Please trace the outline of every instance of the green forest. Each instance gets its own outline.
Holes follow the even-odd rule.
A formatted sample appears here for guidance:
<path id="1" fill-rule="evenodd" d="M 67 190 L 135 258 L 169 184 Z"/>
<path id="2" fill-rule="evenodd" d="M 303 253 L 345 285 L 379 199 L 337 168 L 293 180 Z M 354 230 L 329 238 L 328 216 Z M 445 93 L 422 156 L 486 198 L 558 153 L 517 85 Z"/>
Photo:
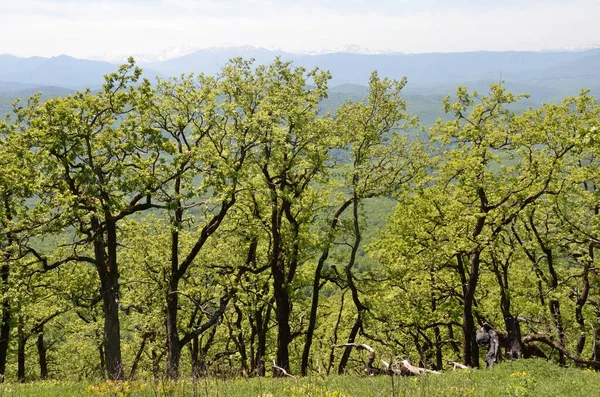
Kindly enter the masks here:
<path id="1" fill-rule="evenodd" d="M 600 243 L 600 106 L 588 90 L 554 104 L 528 106 L 527 95 L 508 92 L 501 82 L 480 93 L 461 86 L 438 104 L 445 116 L 425 122 L 412 114 L 402 91 L 407 81 L 382 78 L 373 71 L 366 94 L 332 106 L 328 93 L 329 71 L 299 67 L 279 59 L 265 66 L 236 57 L 214 75 L 195 74 L 149 81 L 132 60 L 105 78 L 103 87 L 48 99 L 38 95 L 16 102 L 0 126 L 0 378 L 19 382 L 52 379 L 80 381 L 214 377 L 315 376 L 443 371 L 458 367 L 490 367 L 500 361 L 542 358 L 563 365 L 600 371 L 600 270 L 596 258 Z"/>

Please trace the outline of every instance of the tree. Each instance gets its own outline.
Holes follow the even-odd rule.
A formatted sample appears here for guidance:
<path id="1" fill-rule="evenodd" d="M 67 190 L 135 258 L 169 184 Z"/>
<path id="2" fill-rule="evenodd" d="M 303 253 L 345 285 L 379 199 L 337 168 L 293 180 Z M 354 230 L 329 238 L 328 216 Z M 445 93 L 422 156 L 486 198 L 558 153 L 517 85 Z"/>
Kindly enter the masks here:
<path id="1" fill-rule="evenodd" d="M 264 233 L 269 240 L 268 262 L 273 282 L 273 294 L 275 302 L 275 317 L 277 324 L 277 366 L 290 371 L 289 348 L 292 338 L 290 319 L 292 308 L 291 291 L 298 267 L 307 257 L 310 247 L 307 239 L 314 212 L 321 196 L 319 192 L 327 178 L 326 167 L 333 144 L 330 123 L 317 117 L 321 100 L 325 98 L 329 74 L 316 69 L 308 72 L 303 68 L 292 68 L 290 63 L 278 60 L 269 66 L 257 68 L 255 85 L 258 93 L 263 95 L 258 111 L 257 122 L 261 136 L 260 142 L 252 153 L 253 172 L 257 175 L 249 183 L 249 188 L 257 193 L 254 197 L 258 204 L 255 214 L 264 226 Z"/>
<path id="2" fill-rule="evenodd" d="M 102 90 L 96 93 L 86 90 L 64 98 L 51 99 L 41 104 L 37 102 L 21 111 L 26 128 L 21 137 L 21 144 L 35 154 L 37 168 L 41 173 L 34 212 L 44 216 L 44 233 L 62 233 L 73 230 L 70 254 L 53 262 L 48 261 L 48 255 L 33 248 L 29 251 L 40 263 L 44 271 L 49 271 L 68 263 L 90 263 L 96 268 L 100 284 L 97 300 L 103 302 L 105 362 L 109 379 L 123 379 L 119 315 L 119 301 L 118 223 L 126 217 L 152 207 L 151 194 L 165 181 L 161 179 L 161 159 L 165 155 L 164 139 L 159 130 L 151 128 L 135 116 L 140 97 L 148 94 L 151 85 L 147 80 L 137 87 L 133 87 L 141 73 L 130 58 L 129 63 L 119 68 L 118 72 L 108 75 Z"/>
<path id="3" fill-rule="evenodd" d="M 506 92 L 500 85 L 491 86 L 491 95 L 482 97 L 476 93 L 470 94 L 464 89 L 458 88 L 456 102 L 452 103 L 447 98 L 443 104 L 446 111 L 454 113 L 455 119 L 446 123 L 437 123 L 431 132 L 435 141 L 452 146 L 441 149 L 450 151 L 439 166 L 438 182 L 447 185 L 446 194 L 455 199 L 457 205 L 454 210 L 455 225 L 462 225 L 456 234 L 463 237 L 457 241 L 456 259 L 463 286 L 464 307 L 463 316 L 463 359 L 465 365 L 478 366 L 479 361 L 473 316 L 474 299 L 481 269 L 482 258 L 486 253 L 487 248 L 523 210 L 553 188 L 554 175 L 562 159 L 574 147 L 569 144 L 555 148 L 539 147 L 545 143 L 536 125 L 529 124 L 527 117 L 519 118 L 505 107 L 520 98 Z"/>
<path id="4" fill-rule="evenodd" d="M 597 168 L 597 124 L 600 111 L 595 99 L 584 91 L 577 97 L 564 98 L 561 104 L 543 106 L 524 114 L 537 129 L 547 133 L 545 145 L 554 152 L 560 152 L 562 147 L 573 147 L 559 168 L 556 177 L 560 182 L 560 189 L 556 189 L 553 195 L 539 202 L 536 206 L 520 216 L 513 230 L 519 246 L 533 266 L 538 280 L 538 295 L 542 306 L 547 306 L 550 315 L 548 321 L 554 331 L 548 338 L 556 339 L 559 347 L 559 363 L 565 364 L 567 355 L 573 356 L 572 350 L 567 347 L 567 327 L 564 312 L 565 297 L 570 295 L 575 304 L 575 320 L 579 329 L 575 350 L 577 355 L 582 355 L 586 340 L 585 306 L 593 289 L 590 276 L 597 278 L 593 267 L 596 236 L 594 224 L 598 214 L 598 205 L 595 197 Z M 580 280 L 581 285 L 574 285 L 568 280 Z"/>
<path id="5" fill-rule="evenodd" d="M 334 214 L 321 256 L 316 269 L 313 284 L 312 305 L 302 363 L 302 374 L 306 374 L 308 360 L 317 314 L 321 274 L 338 226 L 346 221 L 350 224 L 350 251 L 347 262 L 344 266 L 340 281 L 349 289 L 357 312 L 357 316 L 348 339 L 348 343 L 354 343 L 358 331 L 362 329 L 364 311 L 368 310 L 368 306 L 361 302 L 352 269 L 356 266 L 362 241 L 360 219 L 360 206 L 364 199 L 390 196 L 393 192 L 401 190 L 424 166 L 425 156 L 419 153 L 417 145 L 409 146 L 407 135 L 408 129 L 416 127 L 417 120 L 408 116 L 406 112 L 406 103 L 401 97 L 401 91 L 406 83 L 406 78 L 399 81 L 380 79 L 375 71 L 370 77 L 368 98 L 360 102 L 349 102 L 343 105 L 337 110 L 335 118 L 335 128 L 340 140 L 339 145 L 345 151 L 343 155 L 345 164 L 338 165 L 341 171 L 342 185 L 339 190 L 349 193 Z M 348 346 L 345 350 L 339 365 L 340 374 L 344 369 L 352 347 Z M 352 214 L 348 220 L 342 218 L 346 209 L 351 209 Z"/>
<path id="6" fill-rule="evenodd" d="M 432 218 L 425 214 L 428 224 L 433 220 L 431 232 L 435 231 L 435 247 L 450 255 L 452 265 L 460 279 L 462 313 L 463 349 L 464 365 L 479 366 L 478 346 L 474 336 L 476 331 L 474 307 L 483 263 L 498 264 L 493 248 L 521 213 L 544 195 L 553 193 L 558 188 L 556 176 L 560 171 L 563 162 L 574 146 L 571 142 L 561 142 L 555 145 L 544 133 L 544 127 L 537 124 L 528 114 L 518 115 L 506 107 L 521 98 L 508 93 L 500 86 L 494 84 L 488 97 L 469 92 L 464 88 L 458 88 L 454 103 L 448 97 L 444 101 L 444 110 L 455 115 L 454 119 L 446 122 L 438 121 L 430 131 L 433 146 L 431 151 L 435 161 L 432 165 L 431 179 L 422 187 L 416 199 L 432 200 L 428 205 L 437 215 Z M 510 338 L 518 338 L 520 334 L 513 328 L 518 325 L 515 316 L 507 316 L 505 320 Z M 508 310 L 508 301 L 503 300 L 504 313 Z M 448 258 L 444 258 L 442 263 L 448 263 Z"/>
<path id="7" fill-rule="evenodd" d="M 32 155 L 18 145 L 18 135 L 23 132 L 20 127 L 21 117 L 18 113 L 15 120 L 8 118 L 0 123 L 0 269 L 1 322 L 0 327 L 0 380 L 4 380 L 11 326 L 14 320 L 13 315 L 14 309 L 11 305 L 13 290 L 10 278 L 11 271 L 25 255 L 29 239 L 35 233 L 36 222 L 30 218 L 27 200 L 32 197 L 38 178 L 37 171 L 33 165 Z M 30 100 L 29 105 L 37 103 L 39 97 L 35 97 Z"/>

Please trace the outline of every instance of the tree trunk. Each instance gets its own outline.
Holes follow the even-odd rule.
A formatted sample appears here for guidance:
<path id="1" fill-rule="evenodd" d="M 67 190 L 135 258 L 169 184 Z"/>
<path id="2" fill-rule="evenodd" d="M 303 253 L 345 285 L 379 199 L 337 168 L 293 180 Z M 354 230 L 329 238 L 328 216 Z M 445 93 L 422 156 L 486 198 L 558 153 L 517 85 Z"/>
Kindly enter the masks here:
<path id="1" fill-rule="evenodd" d="M 257 355 L 258 357 L 257 348 L 257 339 L 259 326 L 258 325 L 259 317 L 255 315 L 249 315 L 249 321 L 251 329 L 250 340 L 250 369 L 251 373 L 257 375 Z"/>
<path id="2" fill-rule="evenodd" d="M 167 379 L 177 379 L 179 375 L 180 347 L 177 321 L 178 311 L 178 283 L 174 279 L 171 283 L 166 296 L 167 306 L 166 321 L 167 343 L 167 352 L 166 375 Z"/>
<path id="3" fill-rule="evenodd" d="M 170 275 L 171 279 L 167 293 L 166 299 L 167 313 L 166 323 L 167 333 L 167 360 L 166 377 L 170 379 L 177 379 L 179 375 L 179 367 L 180 355 L 181 349 L 194 337 L 191 335 L 186 336 L 180 341 L 178 337 L 178 326 L 177 322 L 178 310 L 178 285 L 210 236 L 216 231 L 226 215 L 228 211 L 235 203 L 235 195 L 222 201 L 220 211 L 209 220 L 203 227 L 198 238 L 185 258 L 180 263 L 179 258 L 179 234 L 178 230 L 182 223 L 183 217 L 183 209 L 181 201 L 178 198 L 175 202 L 176 207 L 171 242 L 171 264 Z M 176 178 L 175 195 L 179 197 L 181 186 L 181 178 Z M 216 322 L 217 318 L 210 321 L 211 327 Z"/>
<path id="4" fill-rule="evenodd" d="M 6 367 L 7 356 L 9 343 L 11 315 L 11 310 L 9 298 L 7 296 L 2 303 L 2 322 L 0 325 L 0 381 L 4 382 L 4 378 Z M 8 288 L 9 270 L 8 264 L 3 264 L 0 269 L 0 273 L 2 286 L 2 290 L 5 294 Z"/>
<path id="5" fill-rule="evenodd" d="M 507 338 L 506 356 L 510 359 L 517 359 L 522 357 L 523 353 L 522 335 L 519 321 L 516 317 L 512 315 L 507 315 L 504 320 L 507 332 Z"/>
<path id="6" fill-rule="evenodd" d="M 194 379 L 198 378 L 201 374 L 201 367 L 199 359 L 199 336 L 195 336 L 192 340 L 191 345 L 191 362 L 192 378 Z"/>
<path id="7" fill-rule="evenodd" d="M 560 308 L 560 304 L 558 300 L 553 299 L 549 301 L 550 308 L 550 312 L 554 321 L 554 324 L 556 328 L 560 345 L 563 347 L 565 346 L 565 334 L 562 322 L 562 317 Z M 559 365 L 566 365 L 566 358 L 563 351 L 559 350 Z"/>
<path id="8" fill-rule="evenodd" d="M 159 366 L 161 359 L 162 355 L 157 354 L 156 350 L 153 348 L 151 352 L 152 368 L 153 379 L 158 381 L 159 377 Z"/>
<path id="9" fill-rule="evenodd" d="M 533 216 L 533 213 L 529 217 L 529 223 L 539 245 L 545 255 L 549 274 L 550 274 L 549 285 L 555 291 L 558 287 L 558 276 L 554 267 L 554 261 L 553 252 L 551 248 L 547 246 L 542 237 L 537 230 Z M 562 320 L 559 301 L 555 299 L 551 299 L 549 302 L 549 309 L 557 332 L 560 345 L 564 348 L 565 344 L 565 335 Z M 559 349 L 559 362 L 562 366 L 566 364 L 565 354 L 564 354 L 563 349 Z"/>
<path id="10" fill-rule="evenodd" d="M 435 326 L 434 328 L 435 346 L 435 359 L 436 357 L 435 366 L 434 370 L 442 370 L 443 366 L 443 354 L 441 341 L 442 341 L 441 335 L 441 331 L 439 326 Z"/>
<path id="11" fill-rule="evenodd" d="M 18 336 L 17 361 L 17 381 L 21 383 L 25 383 L 25 349 L 27 338 L 24 331 L 24 320 L 23 316 L 19 316 L 18 329 L 17 328 Z"/>
<path id="12" fill-rule="evenodd" d="M 352 347 L 351 345 L 346 346 L 339 363 L 338 370 L 338 374 L 341 375 L 344 373 L 349 358 L 351 353 Z M 356 320 L 352 328 L 347 341 L 347 344 L 353 344 L 358 333 L 362 325 L 362 321 L 360 315 L 358 315 Z"/>
<path id="13" fill-rule="evenodd" d="M 435 370 L 441 370 L 443 367 L 443 354 L 441 340 L 442 340 L 440 327 L 437 325 L 433 327 L 435 342 Z M 429 273 L 431 285 L 431 305 L 432 313 L 435 313 L 437 309 L 437 300 L 434 294 L 435 284 L 436 284 L 433 269 Z"/>
<path id="14" fill-rule="evenodd" d="M 473 311 L 475 292 L 479 279 L 481 260 L 482 247 L 478 246 L 470 252 L 469 262 L 470 268 L 467 281 L 466 273 L 462 261 L 462 256 L 459 252 L 458 258 L 459 262 L 459 268 L 463 285 L 464 304 L 463 309 L 463 364 L 475 368 L 479 368 L 479 350 L 476 338 L 476 330 L 473 315 Z M 477 187 L 477 193 L 480 202 L 479 205 L 482 215 L 478 217 L 472 235 L 473 240 L 476 241 L 478 237 L 482 232 L 486 222 L 486 216 L 488 209 L 488 200 L 485 190 L 481 187 Z"/>
<path id="15" fill-rule="evenodd" d="M 336 323 L 333 330 L 332 345 L 330 353 L 326 372 L 328 376 L 331 372 L 335 356 L 335 347 L 338 343 L 338 331 L 341 321 L 343 312 L 345 296 L 347 290 L 344 290 L 342 294 L 340 303 L 340 307 L 337 318 Z"/>
<path id="16" fill-rule="evenodd" d="M 462 329 L 463 339 L 462 348 L 463 364 L 472 367 L 479 367 L 479 349 L 476 340 L 476 329 L 472 311 L 474 303 L 474 290 L 478 279 L 479 263 L 479 252 L 474 252 L 471 258 L 471 273 L 467 284 L 461 255 L 458 255 L 459 268 L 461 271 L 461 278 L 464 278 L 463 285 L 463 292 L 464 296 Z"/>
<path id="17" fill-rule="evenodd" d="M 325 262 L 329 255 L 330 246 L 333 239 L 335 229 L 340 221 L 340 217 L 353 201 L 354 200 L 346 200 L 336 212 L 333 217 L 328 234 L 326 245 L 318 261 L 314 276 L 312 294 L 311 308 L 308 327 L 307 327 L 305 343 L 302 357 L 301 370 L 302 377 L 307 375 L 307 374 L 310 351 L 316 326 L 316 322 L 318 310 L 319 294 L 321 287 L 321 275 Z"/>
<path id="18" fill-rule="evenodd" d="M 289 351 L 289 345 L 292 340 L 290 325 L 289 325 L 292 308 L 292 302 L 289 296 L 289 287 L 294 278 L 298 264 L 299 242 L 299 224 L 291 212 L 291 202 L 283 200 L 281 208 L 285 214 L 286 218 L 292 227 L 291 240 L 292 244 L 292 248 L 291 252 L 284 252 L 280 228 L 282 219 L 279 211 L 273 214 L 279 223 L 276 234 L 277 244 L 277 249 L 273 248 L 274 258 L 273 274 L 274 278 L 274 290 L 276 305 L 276 317 L 278 326 L 277 361 L 278 366 L 286 371 L 290 372 Z M 273 373 L 282 376 L 282 371 L 277 371 Z"/>
<path id="19" fill-rule="evenodd" d="M 409 333 L 412 337 L 415 348 L 419 357 L 419 365 L 422 366 L 426 366 L 427 356 L 425 352 L 428 348 L 426 345 L 425 350 L 421 345 L 418 333 L 416 332 L 409 331 Z"/>
<path id="20" fill-rule="evenodd" d="M 173 226 L 171 234 L 171 257 L 170 255 L 171 278 L 166 297 L 166 316 L 167 350 L 166 377 L 173 380 L 179 378 L 180 346 L 177 320 L 178 314 L 178 288 L 181 272 L 179 272 L 179 230 L 181 226 L 183 218 L 183 212 L 182 203 L 179 198 L 181 193 L 181 178 L 177 177 L 175 181 L 174 191 L 176 196 L 175 202 L 176 206 L 174 213 Z M 179 143 L 179 149 L 180 155 L 182 150 L 181 143 Z"/>
<path id="21" fill-rule="evenodd" d="M 119 287 L 118 280 L 119 276 L 116 259 L 117 240 L 116 235 L 116 224 L 109 216 L 106 221 L 106 247 L 109 254 L 105 254 L 103 234 L 102 228 L 97 217 L 92 217 L 92 227 L 95 232 L 94 245 L 95 258 L 97 271 L 101 282 L 102 288 L 104 323 L 104 338 L 103 336 L 106 370 L 108 378 L 112 380 L 118 380 L 123 379 L 123 368 L 121 355 L 119 309 Z"/>
<path id="22" fill-rule="evenodd" d="M 276 364 L 280 367 L 289 372 L 289 345 L 291 341 L 291 332 L 289 322 L 291 308 L 291 304 L 288 293 L 286 279 L 285 268 L 283 260 L 283 254 L 281 230 L 280 230 L 282 221 L 283 205 L 279 209 L 276 192 L 272 192 L 273 206 L 271 212 L 272 251 L 270 260 L 271 270 L 273 277 L 274 296 L 276 305 L 275 312 L 275 316 L 277 324 L 277 341 Z M 280 375 L 280 371 L 276 373 Z"/>
<path id="23" fill-rule="evenodd" d="M 359 330 L 362 328 L 362 313 L 367 310 L 367 307 L 362 304 L 359 297 L 358 289 L 354 283 L 354 278 L 352 270 L 355 264 L 358 251 L 361 241 L 361 234 L 359 220 L 359 198 L 355 190 L 354 192 L 352 201 L 353 207 L 353 221 L 354 241 L 352 246 L 349 260 L 344 269 L 347 283 L 351 293 L 352 299 L 357 311 L 357 318 L 349 336 L 348 343 L 353 343 Z M 338 369 L 338 374 L 342 374 L 347 364 L 351 351 L 351 346 L 347 346 L 342 356 Z"/>
<path id="24" fill-rule="evenodd" d="M 202 343 L 204 339 L 203 337 L 199 342 L 198 350 L 199 354 L 197 362 L 198 362 L 198 366 L 197 371 L 202 376 L 206 376 L 209 374 L 209 370 L 211 362 L 207 360 L 209 350 L 213 346 L 214 340 L 216 333 L 217 327 L 212 327 L 209 333 L 208 331 L 206 340 L 204 344 Z"/>
<path id="25" fill-rule="evenodd" d="M 47 379 L 48 375 L 47 353 L 47 349 L 44 341 L 43 326 L 38 334 L 37 341 L 37 347 L 39 360 L 40 374 L 40 378 L 43 380 Z"/>
<path id="26" fill-rule="evenodd" d="M 113 299 L 105 298 L 103 307 L 105 312 L 104 335 L 104 342 L 106 359 L 107 373 L 110 380 L 119 380 L 123 379 L 123 368 L 121 355 L 120 336 L 119 308 L 117 303 Z"/>
<path id="27" fill-rule="evenodd" d="M 594 331 L 594 337 L 592 353 L 592 360 L 596 361 L 600 360 L 600 328 L 596 328 Z M 600 322 L 600 313 L 598 313 L 597 316 L 598 321 Z"/>
<path id="28" fill-rule="evenodd" d="M 329 251 L 329 247 L 328 245 L 318 262 L 314 275 L 312 295 L 312 300 L 308 326 L 306 332 L 305 345 L 303 350 L 301 366 L 301 375 L 305 376 L 307 375 L 310 351 L 313 340 L 316 323 L 318 308 L 321 274 L 326 259 L 327 259 Z"/>
<path id="29" fill-rule="evenodd" d="M 100 377 L 103 379 L 106 379 L 106 373 L 105 354 L 103 346 L 104 342 L 101 342 L 98 347 L 99 356 L 100 360 L 100 365 L 99 369 L 100 373 Z"/>
<path id="30" fill-rule="evenodd" d="M 499 288 L 500 298 L 500 306 L 504 321 L 507 334 L 506 356 L 510 359 L 517 359 L 523 356 L 523 346 L 520 325 L 516 317 L 511 314 L 511 304 L 508 274 L 512 252 L 503 261 L 499 261 L 492 254 L 493 271 L 496 277 Z"/>
<path id="31" fill-rule="evenodd" d="M 592 360 L 600 360 L 600 329 L 597 325 L 594 329 L 594 332 L 592 344 Z M 593 303 L 596 320 L 596 324 L 600 324 L 600 294 L 598 294 L 595 301 L 592 301 Z M 600 278 L 598 273 L 594 267 L 590 267 L 590 272 L 594 277 L 596 281 L 600 281 Z"/>
<path id="32" fill-rule="evenodd" d="M 283 272 L 276 265 L 276 269 L 273 270 L 274 278 L 274 292 L 276 305 L 277 335 L 277 352 L 276 357 L 277 365 L 289 372 L 290 368 L 289 364 L 289 345 L 291 341 L 291 331 L 289 321 L 291 304 L 285 282 Z"/>
<path id="33" fill-rule="evenodd" d="M 146 345 L 147 340 L 152 337 L 152 333 L 145 333 L 142 337 L 142 341 L 132 364 L 129 376 L 128 379 L 133 379 L 135 375 L 144 350 Z"/>
<path id="34" fill-rule="evenodd" d="M 583 280 L 583 286 L 579 296 L 577 297 L 576 304 L 576 320 L 579 326 L 580 334 L 578 338 L 577 345 L 577 355 L 581 355 L 584 349 L 585 344 L 586 340 L 585 325 L 585 320 L 583 316 L 583 308 L 586 303 L 588 299 L 590 286 L 589 281 L 589 268 L 591 264 L 590 262 L 586 262 L 584 266 L 584 270 L 582 276 Z M 589 251 L 590 255 L 590 259 L 593 260 L 593 247 L 590 246 Z"/>
<path id="35" fill-rule="evenodd" d="M 470 295 L 466 297 L 463 309 L 463 323 L 462 327 L 463 335 L 463 364 L 472 367 L 479 367 L 479 351 L 476 339 L 476 328 L 472 312 L 473 304 L 473 297 Z"/>
<path id="36" fill-rule="evenodd" d="M 263 377 L 266 375 L 266 366 L 265 361 L 267 345 L 267 335 L 270 321 L 272 313 L 272 307 L 270 304 L 266 309 L 265 315 L 262 324 L 260 331 L 258 335 L 257 360 L 257 375 Z"/>
<path id="37" fill-rule="evenodd" d="M 8 295 L 10 268 L 9 263 L 10 259 L 10 254 L 7 250 L 3 258 L 4 262 L 0 268 L 1 288 L 1 292 L 5 297 L 2 303 L 2 311 L 0 329 L 0 382 L 4 382 L 8 349 L 11 325 L 11 309 L 10 302 Z M 9 193 L 3 192 L 3 202 L 5 209 L 5 215 L 8 221 L 12 221 L 12 213 L 9 199 L 8 198 Z M 14 239 L 12 233 L 8 232 L 6 245 L 8 246 L 12 245 Z"/>
<path id="38" fill-rule="evenodd" d="M 236 305 L 233 306 L 236 312 L 236 319 L 235 326 L 237 330 L 237 335 L 234 336 L 234 339 L 237 349 L 240 354 L 240 358 L 242 369 L 243 374 L 247 374 L 248 370 L 248 360 L 245 341 L 244 341 L 242 321 L 243 319 L 243 314 L 240 308 Z"/>
<path id="39" fill-rule="evenodd" d="M 266 355 L 266 344 L 268 327 L 270 320 L 272 310 L 272 306 L 270 304 L 266 306 L 264 317 L 263 312 L 264 307 L 259 308 L 256 312 L 255 315 L 256 337 L 257 341 L 256 351 L 252 361 L 252 370 L 258 377 L 264 377 L 266 373 L 266 370 L 264 358 Z"/>
<path id="40" fill-rule="evenodd" d="M 450 344 L 453 350 L 453 351 L 458 355 L 460 360 L 460 355 L 461 351 L 459 347 L 457 342 L 455 341 L 454 330 L 452 324 L 448 324 L 447 328 L 448 330 L 448 337 L 450 341 Z"/>
<path id="41" fill-rule="evenodd" d="M 478 344 L 487 345 L 489 346 L 488 354 L 487 354 L 485 359 L 487 368 L 491 368 L 498 359 L 499 337 L 495 330 L 488 323 L 484 323 L 477 333 L 476 339 Z"/>

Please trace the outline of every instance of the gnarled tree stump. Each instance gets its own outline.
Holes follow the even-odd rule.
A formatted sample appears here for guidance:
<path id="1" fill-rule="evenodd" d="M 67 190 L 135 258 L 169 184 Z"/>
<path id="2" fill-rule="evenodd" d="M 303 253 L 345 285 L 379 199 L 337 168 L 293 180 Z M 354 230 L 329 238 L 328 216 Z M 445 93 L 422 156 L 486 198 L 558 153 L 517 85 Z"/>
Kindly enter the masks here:
<path id="1" fill-rule="evenodd" d="M 498 335 L 492 326 L 488 323 L 484 323 L 478 331 L 476 335 L 476 339 L 477 343 L 481 345 L 485 345 L 489 346 L 488 352 L 485 359 L 487 368 L 491 368 L 497 360 L 498 351 L 499 345 L 499 339 Z"/>

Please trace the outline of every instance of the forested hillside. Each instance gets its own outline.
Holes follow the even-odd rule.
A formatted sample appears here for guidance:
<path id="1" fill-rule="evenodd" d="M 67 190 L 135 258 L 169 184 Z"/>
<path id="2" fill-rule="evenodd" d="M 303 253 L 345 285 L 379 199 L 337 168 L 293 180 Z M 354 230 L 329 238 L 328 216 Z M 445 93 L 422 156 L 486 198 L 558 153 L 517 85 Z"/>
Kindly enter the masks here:
<path id="1" fill-rule="evenodd" d="M 600 106 L 587 90 L 552 104 L 538 104 L 498 83 L 476 92 L 460 86 L 438 103 L 435 96 L 404 95 L 406 79 L 389 79 L 373 71 L 366 90 L 351 85 L 330 89 L 331 73 L 318 69 L 309 69 L 278 59 L 264 66 L 236 57 L 214 74 L 187 75 L 150 82 L 132 60 L 107 76 L 101 89 L 30 97 L 0 123 L 0 309 L 0 376 L 21 381 L 43 378 L 77 379 L 170 378 L 210 375 L 325 374 L 354 372 L 387 373 L 378 360 L 399 357 L 427 370 L 443 370 L 451 360 L 471 367 L 490 366 L 502 357 L 516 359 L 538 357 L 600 370 L 600 279 L 597 261 L 600 199 L 597 192 L 600 145 Z"/>

